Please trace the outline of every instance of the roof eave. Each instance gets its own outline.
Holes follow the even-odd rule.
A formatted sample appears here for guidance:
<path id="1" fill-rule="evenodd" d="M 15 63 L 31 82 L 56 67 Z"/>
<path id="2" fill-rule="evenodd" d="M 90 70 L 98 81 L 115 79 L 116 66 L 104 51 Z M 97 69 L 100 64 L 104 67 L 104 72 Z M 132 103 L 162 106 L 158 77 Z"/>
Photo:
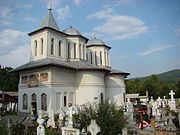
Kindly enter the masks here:
<path id="1" fill-rule="evenodd" d="M 28 33 L 29 36 L 31 36 L 36 33 L 46 29 L 50 29 L 62 34 L 66 36 L 69 36 L 67 34 L 53 28 L 49 27 L 44 27 L 39 29 L 38 29 L 32 32 Z"/>
<path id="2" fill-rule="evenodd" d="M 85 47 L 91 47 L 95 46 L 99 47 L 100 46 L 104 46 L 108 48 L 109 48 L 110 51 L 111 47 L 106 45 L 100 45 L 96 44 L 98 45 L 88 45 Z"/>

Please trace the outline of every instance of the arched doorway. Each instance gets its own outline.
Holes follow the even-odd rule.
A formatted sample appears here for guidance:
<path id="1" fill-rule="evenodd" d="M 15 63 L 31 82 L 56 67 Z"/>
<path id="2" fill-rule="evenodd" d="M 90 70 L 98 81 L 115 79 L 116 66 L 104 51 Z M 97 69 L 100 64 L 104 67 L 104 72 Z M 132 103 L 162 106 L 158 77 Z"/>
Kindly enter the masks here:
<path id="1" fill-rule="evenodd" d="M 36 94 L 33 93 L 31 99 L 32 99 L 31 104 L 31 109 L 34 115 L 37 114 L 37 98 Z"/>

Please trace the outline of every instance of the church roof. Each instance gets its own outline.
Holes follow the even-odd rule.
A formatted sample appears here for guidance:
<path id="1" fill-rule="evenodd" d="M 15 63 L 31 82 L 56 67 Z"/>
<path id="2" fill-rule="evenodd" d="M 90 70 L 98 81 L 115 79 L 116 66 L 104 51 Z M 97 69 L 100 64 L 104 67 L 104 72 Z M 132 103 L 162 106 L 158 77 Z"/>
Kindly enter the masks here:
<path id="1" fill-rule="evenodd" d="M 109 48 L 110 49 L 112 48 L 108 46 L 105 44 L 106 43 L 101 40 L 96 38 L 94 38 L 89 40 L 88 41 L 86 45 L 87 47 L 94 46 L 105 46 Z"/>
<path id="2" fill-rule="evenodd" d="M 82 35 L 78 30 L 71 26 L 63 30 L 63 32 L 69 35 Z"/>
<path id="3" fill-rule="evenodd" d="M 55 19 L 52 14 L 51 9 L 50 10 L 49 8 L 48 13 L 43 20 L 39 28 L 40 29 L 45 27 L 49 27 L 55 29 L 56 30 L 60 30 L 55 20 Z"/>
<path id="4" fill-rule="evenodd" d="M 129 73 L 123 72 L 109 68 L 102 67 L 100 66 L 96 66 L 91 64 L 84 60 L 78 61 L 67 61 L 69 62 L 58 60 L 47 58 L 45 59 L 38 60 L 34 61 L 31 61 L 23 65 L 12 70 L 11 72 L 18 72 L 20 71 L 32 69 L 40 67 L 49 66 L 55 66 L 68 69 L 73 70 L 95 70 L 104 71 L 108 73 L 109 74 L 121 74 L 126 76 L 130 74 Z"/>

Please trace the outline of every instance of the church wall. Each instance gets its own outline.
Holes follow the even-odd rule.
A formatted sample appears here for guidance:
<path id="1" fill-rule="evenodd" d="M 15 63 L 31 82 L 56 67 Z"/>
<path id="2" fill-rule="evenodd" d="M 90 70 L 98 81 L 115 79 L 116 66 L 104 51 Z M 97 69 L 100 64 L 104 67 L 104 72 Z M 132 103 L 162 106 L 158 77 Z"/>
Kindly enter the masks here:
<path id="1" fill-rule="evenodd" d="M 79 105 L 83 104 L 87 102 L 92 102 L 96 100 L 100 100 L 100 96 L 102 92 L 104 97 L 105 97 L 105 93 L 104 78 L 104 74 L 103 72 L 91 71 L 80 71 L 76 73 L 75 76 L 76 95 L 76 104 Z"/>
<path id="2" fill-rule="evenodd" d="M 105 78 L 106 89 L 105 94 L 106 92 L 106 98 L 111 100 L 111 101 L 116 103 L 117 106 L 121 106 L 124 102 L 125 87 L 124 80 L 124 76 L 120 75 L 106 75 Z"/>
<path id="3" fill-rule="evenodd" d="M 52 30 L 48 30 L 47 39 L 48 37 L 47 44 L 47 49 L 48 53 L 47 51 L 48 58 L 52 58 L 61 60 L 66 61 L 66 37 L 62 34 L 56 32 Z M 54 41 L 54 47 L 53 56 L 51 53 L 51 41 L 53 37 Z M 61 56 L 59 56 L 59 51 L 58 53 L 59 49 L 59 45 L 58 47 L 59 43 L 59 40 L 61 40 L 61 48 L 62 46 L 61 51 Z"/>

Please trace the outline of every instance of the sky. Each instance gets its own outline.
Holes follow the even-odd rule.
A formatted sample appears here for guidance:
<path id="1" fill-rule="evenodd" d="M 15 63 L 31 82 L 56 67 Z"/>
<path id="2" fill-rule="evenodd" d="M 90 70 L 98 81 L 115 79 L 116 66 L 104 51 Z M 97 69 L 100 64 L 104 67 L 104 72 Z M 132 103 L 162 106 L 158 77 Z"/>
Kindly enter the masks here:
<path id="1" fill-rule="evenodd" d="M 52 12 L 61 30 L 63 30 L 68 27 L 72 26 L 79 30 L 83 35 L 90 39 L 95 37 L 104 41 L 108 45 L 112 47 L 110 51 L 111 55 L 111 64 L 112 68 L 131 73 L 130 77 L 141 77 L 156 74 L 175 69 L 180 69 L 180 0 L 37 0 L 0 0 L 0 65 L 5 66 L 10 66 L 14 68 L 26 63 L 29 62 L 30 52 L 30 38 L 27 34 L 37 29 L 40 25 L 45 15 L 47 14 L 49 5 L 52 5 Z"/>

